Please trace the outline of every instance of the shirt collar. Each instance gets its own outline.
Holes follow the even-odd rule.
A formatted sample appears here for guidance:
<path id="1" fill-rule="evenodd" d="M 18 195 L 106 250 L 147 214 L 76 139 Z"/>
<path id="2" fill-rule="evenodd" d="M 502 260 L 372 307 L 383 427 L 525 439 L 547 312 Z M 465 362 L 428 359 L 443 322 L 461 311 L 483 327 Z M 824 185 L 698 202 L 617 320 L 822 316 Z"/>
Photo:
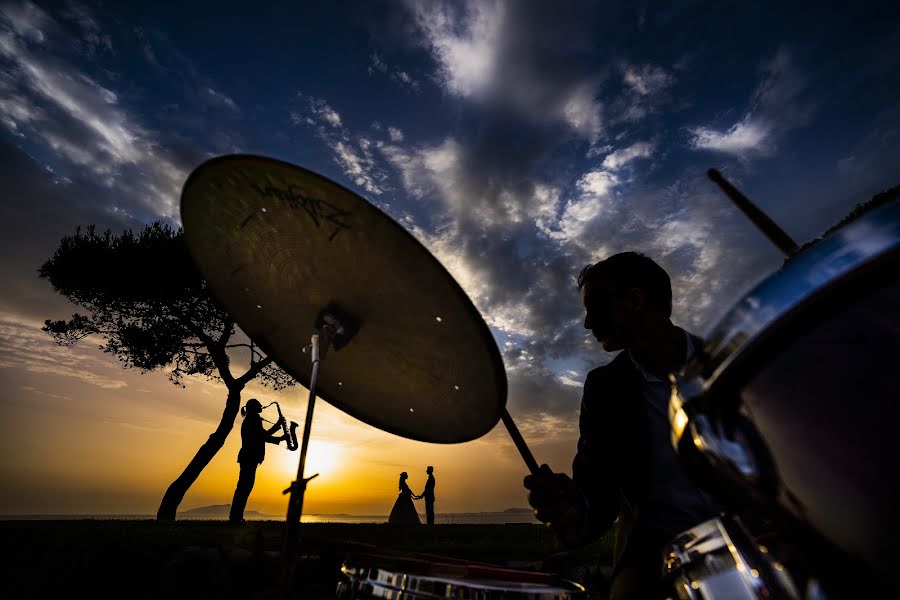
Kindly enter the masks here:
<path id="1" fill-rule="evenodd" d="M 647 382 L 663 382 L 663 381 L 643 368 L 643 367 L 635 358 L 629 348 L 628 353 L 629 357 L 642 378 Z M 690 335 L 684 330 L 679 328 L 684 335 L 686 347 L 686 357 L 685 364 L 693 357 L 695 350 L 693 342 Z"/>

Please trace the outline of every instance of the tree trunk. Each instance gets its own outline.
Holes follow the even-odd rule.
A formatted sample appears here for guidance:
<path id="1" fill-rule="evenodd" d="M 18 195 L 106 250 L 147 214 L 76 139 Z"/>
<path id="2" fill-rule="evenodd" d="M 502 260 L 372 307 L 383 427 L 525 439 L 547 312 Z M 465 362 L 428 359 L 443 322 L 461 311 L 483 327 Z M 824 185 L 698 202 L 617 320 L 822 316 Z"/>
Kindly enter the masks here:
<path id="1" fill-rule="evenodd" d="M 239 409 L 243 384 L 236 383 L 228 386 L 228 394 L 225 407 L 219 425 L 197 452 L 181 474 L 169 486 L 160 504 L 157 514 L 157 521 L 175 521 L 177 510 L 185 495 L 204 469 L 223 446 L 234 425 Z"/>

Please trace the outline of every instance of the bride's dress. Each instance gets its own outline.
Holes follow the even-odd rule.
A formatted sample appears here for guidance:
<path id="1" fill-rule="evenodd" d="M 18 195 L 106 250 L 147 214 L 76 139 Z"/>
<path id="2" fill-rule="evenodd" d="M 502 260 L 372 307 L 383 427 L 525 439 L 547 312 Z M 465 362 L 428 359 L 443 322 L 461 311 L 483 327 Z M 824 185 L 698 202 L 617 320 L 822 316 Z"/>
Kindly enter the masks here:
<path id="1" fill-rule="evenodd" d="M 412 498 L 412 493 L 410 489 L 404 481 L 390 514 L 388 521 L 389 524 L 407 525 L 417 525 L 421 523 Z"/>

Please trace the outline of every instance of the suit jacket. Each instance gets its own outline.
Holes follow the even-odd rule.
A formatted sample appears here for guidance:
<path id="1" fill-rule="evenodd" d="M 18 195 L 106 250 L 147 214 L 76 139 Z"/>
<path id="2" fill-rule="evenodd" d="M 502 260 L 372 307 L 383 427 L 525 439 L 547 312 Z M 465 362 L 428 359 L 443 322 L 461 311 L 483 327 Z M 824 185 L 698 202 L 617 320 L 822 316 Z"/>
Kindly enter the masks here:
<path id="1" fill-rule="evenodd" d="M 425 488 L 421 496 L 428 502 L 433 502 L 435 498 L 434 493 L 435 483 L 435 479 L 433 475 L 428 475 L 426 483 Z"/>
<path id="2" fill-rule="evenodd" d="M 651 479 L 651 443 L 649 437 L 647 407 L 641 391 L 641 376 L 627 352 L 623 350 L 611 363 L 590 371 L 585 382 L 579 422 L 580 434 L 577 453 L 573 463 L 573 478 L 588 500 L 587 538 L 600 537 L 618 520 L 614 554 L 614 572 L 633 556 L 659 552 L 672 538 L 665 539 L 645 526 L 642 517 Z M 695 349 L 702 349 L 702 340 L 691 335 Z"/>

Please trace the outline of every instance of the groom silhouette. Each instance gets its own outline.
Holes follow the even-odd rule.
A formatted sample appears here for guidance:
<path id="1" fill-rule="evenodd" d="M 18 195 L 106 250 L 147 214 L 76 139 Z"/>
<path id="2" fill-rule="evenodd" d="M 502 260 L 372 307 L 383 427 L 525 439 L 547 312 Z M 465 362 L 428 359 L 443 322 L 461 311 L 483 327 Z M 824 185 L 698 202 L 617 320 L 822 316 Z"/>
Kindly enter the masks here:
<path id="1" fill-rule="evenodd" d="M 434 494 L 435 484 L 435 479 L 433 475 L 434 466 L 429 466 L 425 469 L 428 476 L 424 491 L 416 499 L 424 499 L 426 504 L 426 521 L 428 525 L 434 525 L 434 502 L 435 498 Z"/>

